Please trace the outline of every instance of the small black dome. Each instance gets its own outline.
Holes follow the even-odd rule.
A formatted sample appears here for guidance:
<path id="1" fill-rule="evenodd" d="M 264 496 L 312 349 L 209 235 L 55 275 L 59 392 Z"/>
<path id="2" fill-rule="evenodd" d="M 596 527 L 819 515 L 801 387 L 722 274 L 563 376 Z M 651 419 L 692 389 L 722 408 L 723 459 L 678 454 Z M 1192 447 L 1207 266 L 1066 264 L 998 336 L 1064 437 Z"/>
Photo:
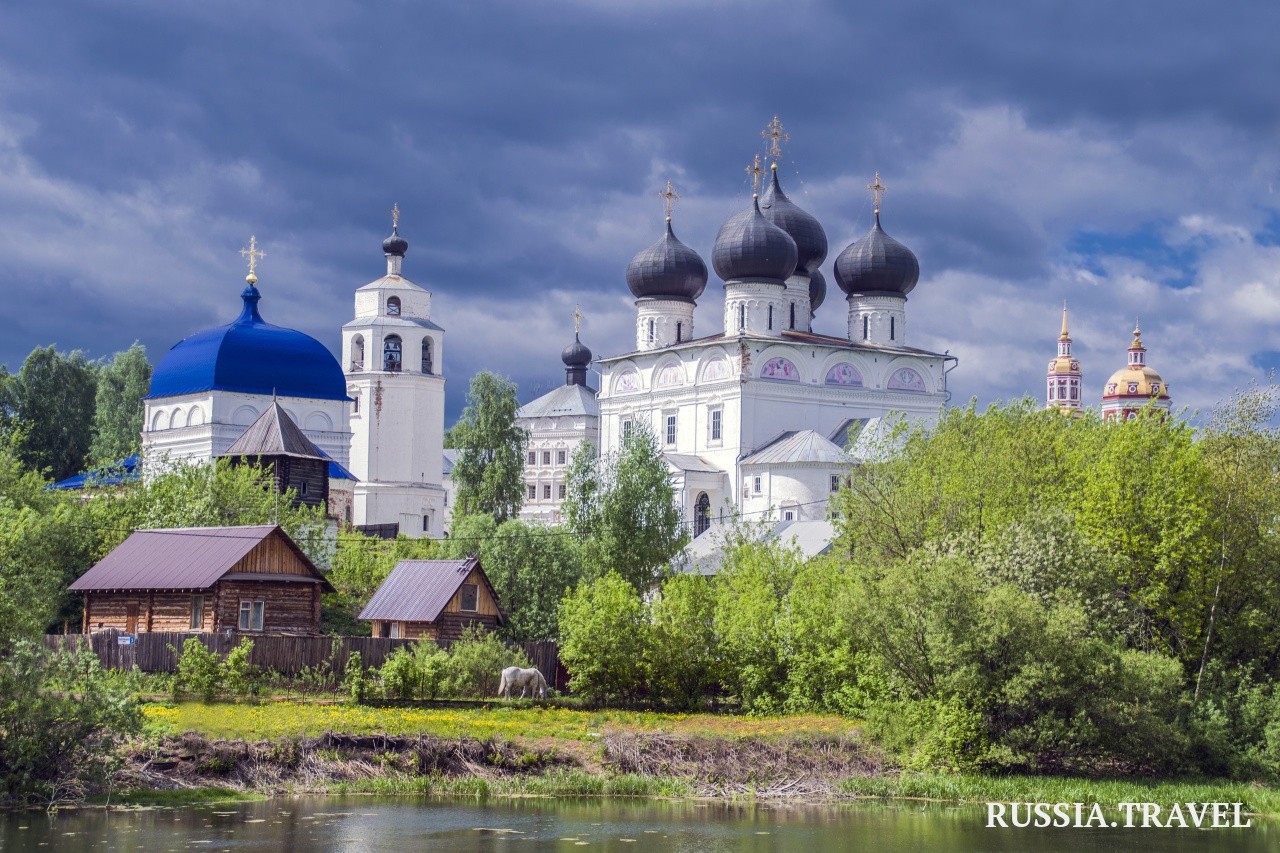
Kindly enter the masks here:
<path id="1" fill-rule="evenodd" d="M 816 219 L 793 203 L 781 189 L 775 163 L 770 184 L 760 202 L 761 211 L 766 219 L 788 233 L 796 243 L 798 253 L 797 270 L 811 272 L 819 267 L 825 259 L 828 251 L 828 242 L 823 228 Z"/>
<path id="2" fill-rule="evenodd" d="M 835 274 L 838 285 L 847 294 L 886 293 L 906 295 L 915 287 L 919 277 L 919 263 L 914 253 L 882 230 L 877 212 L 874 225 L 869 234 L 848 246 L 838 257 L 835 263 Z"/>
<path id="3" fill-rule="evenodd" d="M 819 306 L 824 302 L 827 291 L 827 284 L 821 270 L 815 269 L 810 273 L 809 292 L 811 314 L 816 312 Z"/>
<path id="4" fill-rule="evenodd" d="M 406 254 L 408 247 L 407 241 L 398 234 L 398 227 L 395 227 L 392 234 L 381 243 L 385 254 L 403 256 Z"/>
<path id="5" fill-rule="evenodd" d="M 591 361 L 593 355 L 589 348 L 582 344 L 576 332 L 575 335 L 575 341 L 562 351 L 562 360 L 566 367 L 572 368 L 577 367 L 586 367 Z"/>
<path id="6" fill-rule="evenodd" d="M 753 199 L 752 207 L 732 217 L 721 227 L 713 248 L 713 265 L 718 275 L 725 281 L 749 279 L 770 279 L 782 282 L 795 271 L 798 257 L 796 243 L 788 233 L 772 223 L 762 215 L 758 200 Z"/>
<path id="7" fill-rule="evenodd" d="M 661 298 L 694 301 L 703 293 L 708 277 L 706 265 L 699 255 L 676 238 L 668 218 L 665 235 L 656 243 L 634 256 L 626 271 L 628 287 L 636 298 Z"/>

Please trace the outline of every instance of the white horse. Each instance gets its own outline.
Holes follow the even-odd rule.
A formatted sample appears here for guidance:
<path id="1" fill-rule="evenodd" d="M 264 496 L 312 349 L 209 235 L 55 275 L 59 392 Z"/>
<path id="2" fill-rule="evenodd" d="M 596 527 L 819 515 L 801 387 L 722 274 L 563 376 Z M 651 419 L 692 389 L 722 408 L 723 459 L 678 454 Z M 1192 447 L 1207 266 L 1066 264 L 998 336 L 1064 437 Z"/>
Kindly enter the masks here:
<path id="1" fill-rule="evenodd" d="M 516 687 L 520 687 L 520 698 L 524 698 L 527 689 L 532 697 L 545 699 L 547 690 L 546 680 L 538 668 L 523 668 L 512 666 L 502 670 L 498 693 L 499 697 L 512 698 L 511 694 Z"/>

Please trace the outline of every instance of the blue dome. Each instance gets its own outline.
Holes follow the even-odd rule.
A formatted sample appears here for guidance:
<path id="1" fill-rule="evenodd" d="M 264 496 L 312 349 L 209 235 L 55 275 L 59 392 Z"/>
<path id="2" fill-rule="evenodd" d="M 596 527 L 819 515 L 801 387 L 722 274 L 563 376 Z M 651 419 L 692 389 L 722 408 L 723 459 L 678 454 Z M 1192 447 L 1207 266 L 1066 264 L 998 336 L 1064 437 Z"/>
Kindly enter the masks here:
<path id="1" fill-rule="evenodd" d="M 307 334 L 266 323 L 258 312 L 259 290 L 251 284 L 242 292 L 243 308 L 239 317 L 231 324 L 196 333 L 175 344 L 162 359 L 153 373 L 149 397 L 156 398 L 184 395 L 212 390 L 318 399 L 347 400 L 344 376 L 337 361 L 324 345 Z"/>

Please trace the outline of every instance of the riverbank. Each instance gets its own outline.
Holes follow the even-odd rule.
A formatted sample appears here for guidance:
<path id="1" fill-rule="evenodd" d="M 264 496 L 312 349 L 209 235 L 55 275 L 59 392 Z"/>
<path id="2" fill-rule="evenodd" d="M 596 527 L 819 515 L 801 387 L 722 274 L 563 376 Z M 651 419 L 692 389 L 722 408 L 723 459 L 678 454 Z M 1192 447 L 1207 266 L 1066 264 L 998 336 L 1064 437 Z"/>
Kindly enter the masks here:
<path id="1" fill-rule="evenodd" d="M 113 803 L 182 804 L 205 797 L 210 800 L 309 793 L 365 793 L 471 797 L 578 796 L 741 799 L 834 802 L 864 799 L 911 799 L 953 803 L 1018 802 L 1097 802 L 1109 808 L 1120 802 L 1244 802 L 1250 814 L 1280 817 L 1280 791 L 1261 785 L 1211 780 L 1100 779 L 903 773 L 847 719 L 824 716 L 757 718 L 496 705 L 473 708 L 390 708 L 298 702 L 278 702 L 260 705 L 183 703 L 147 705 L 148 735 L 132 744 L 117 775 Z"/>

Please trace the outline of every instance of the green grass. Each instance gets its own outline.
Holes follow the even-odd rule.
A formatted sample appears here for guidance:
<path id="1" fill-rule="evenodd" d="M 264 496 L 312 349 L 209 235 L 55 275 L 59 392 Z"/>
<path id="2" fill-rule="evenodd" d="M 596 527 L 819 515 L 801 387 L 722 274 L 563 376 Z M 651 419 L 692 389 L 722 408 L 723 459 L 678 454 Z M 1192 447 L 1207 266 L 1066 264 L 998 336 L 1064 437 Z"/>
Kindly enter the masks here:
<path id="1" fill-rule="evenodd" d="M 843 792 L 857 796 L 899 799 L 910 798 L 967 803 L 1004 802 L 1096 802 L 1110 808 L 1121 802 L 1242 802 L 1253 814 L 1280 815 L 1280 791 L 1263 785 L 1222 780 L 1103 780 L 1072 777 L 986 776 L 959 774 L 925 774 L 910 773 L 897 776 L 847 778 L 841 785 Z"/>
<path id="2" fill-rule="evenodd" d="M 417 776 L 399 775 L 332 784 L 327 791 L 332 794 L 366 793 L 393 796 L 412 795 L 479 799 L 530 796 L 563 797 L 623 797 L 678 798 L 695 796 L 694 786 L 685 780 L 663 777 L 651 777 L 632 774 L 607 775 L 593 774 L 580 770 L 555 769 L 539 775 L 484 779 L 475 777 Z"/>
<path id="3" fill-rule="evenodd" d="M 561 708 L 511 707 L 500 704 L 470 708 L 378 707 L 312 702 L 280 701 L 258 704 L 214 703 L 153 703 L 143 707 L 149 730 L 157 734 L 201 733 L 210 737 L 241 740 L 260 740 L 338 732 L 350 734 L 431 735 L 446 737 L 471 737 L 483 740 L 498 736 L 511 740 L 550 738 L 572 741 L 592 741 L 608 730 L 618 729 L 735 739 L 754 737 L 833 735 L 850 732 L 857 724 L 837 716 L 742 717 L 707 714 L 670 714 L 620 710 L 588 711 Z"/>
<path id="4" fill-rule="evenodd" d="M 114 793 L 109 800 L 103 798 L 98 801 L 102 805 L 108 802 L 113 806 L 137 806 L 182 807 L 212 803 L 256 801 L 266 799 L 262 794 L 235 790 L 221 787 L 203 787 L 166 790 L 139 788 L 131 788 Z"/>

